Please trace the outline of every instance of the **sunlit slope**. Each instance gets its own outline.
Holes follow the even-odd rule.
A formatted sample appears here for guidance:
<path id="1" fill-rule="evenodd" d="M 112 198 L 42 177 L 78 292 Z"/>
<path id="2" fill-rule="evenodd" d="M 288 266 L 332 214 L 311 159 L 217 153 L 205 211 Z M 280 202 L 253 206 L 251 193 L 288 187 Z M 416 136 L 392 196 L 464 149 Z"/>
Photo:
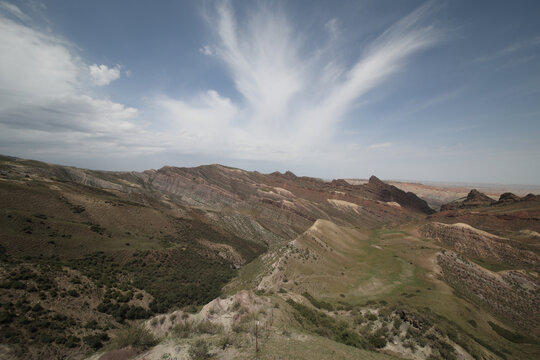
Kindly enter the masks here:
<path id="1" fill-rule="evenodd" d="M 436 257 L 444 250 L 436 241 L 423 238 L 419 235 L 416 223 L 393 229 L 382 228 L 368 229 L 341 227 L 329 221 L 317 220 L 314 225 L 284 248 L 264 255 L 259 259 L 240 270 L 238 278 L 230 285 L 229 289 L 254 286 L 261 291 L 302 300 L 301 294 L 309 293 L 317 299 L 338 307 L 343 306 L 384 302 L 390 306 L 403 304 L 423 313 L 427 307 L 434 313 L 445 318 L 463 334 L 482 342 L 484 346 L 476 344 L 483 351 L 490 353 L 504 349 L 510 351 L 513 355 L 504 355 L 510 358 L 514 356 L 527 358 L 538 351 L 537 345 L 527 344 L 518 345 L 503 338 L 495 333 L 489 321 L 505 326 L 486 309 L 463 298 L 442 280 L 443 276 Z"/>

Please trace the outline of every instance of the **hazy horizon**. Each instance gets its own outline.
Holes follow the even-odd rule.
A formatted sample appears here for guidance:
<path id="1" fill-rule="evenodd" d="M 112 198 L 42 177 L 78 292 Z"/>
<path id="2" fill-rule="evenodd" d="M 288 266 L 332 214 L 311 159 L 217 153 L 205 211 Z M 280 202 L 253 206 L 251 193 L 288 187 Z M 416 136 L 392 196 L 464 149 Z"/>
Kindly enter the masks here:
<path id="1" fill-rule="evenodd" d="M 499 187 L 506 188 L 522 188 L 530 190 L 536 193 L 540 193 L 540 184 L 514 183 L 475 182 L 445 181 L 441 181 L 425 179 L 389 178 L 381 177 L 374 173 L 366 176 L 352 177 L 322 177 L 307 173 L 297 173 L 289 169 L 270 169 L 263 171 L 258 170 L 254 168 L 244 168 L 221 163 L 203 163 L 191 165 L 179 164 L 163 164 L 160 166 L 148 168 L 119 170 L 114 168 L 108 169 L 97 167 L 83 167 L 74 165 L 70 163 L 58 163 L 37 159 L 29 159 L 7 154 L 0 154 L 0 156 L 12 157 L 27 160 L 36 160 L 55 165 L 78 168 L 95 171 L 125 172 L 129 172 L 133 171 L 140 172 L 148 170 L 158 170 L 163 167 L 169 166 L 182 168 L 185 167 L 189 168 L 193 167 L 217 165 L 239 169 L 250 172 L 255 171 L 265 174 L 270 174 L 277 171 L 283 173 L 290 171 L 298 177 L 311 177 L 325 181 L 329 181 L 341 179 L 350 180 L 362 180 L 367 182 L 371 176 L 375 176 L 386 182 L 391 182 L 416 183 L 426 185 L 438 186 L 463 187 L 472 187 L 477 186 L 483 188 L 495 188 Z"/>

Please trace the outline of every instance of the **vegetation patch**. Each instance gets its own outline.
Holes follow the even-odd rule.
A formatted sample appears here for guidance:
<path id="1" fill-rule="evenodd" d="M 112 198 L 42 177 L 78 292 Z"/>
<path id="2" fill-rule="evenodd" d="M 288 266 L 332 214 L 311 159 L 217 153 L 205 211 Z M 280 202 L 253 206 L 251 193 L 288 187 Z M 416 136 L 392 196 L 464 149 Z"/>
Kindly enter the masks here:
<path id="1" fill-rule="evenodd" d="M 535 344 L 536 342 L 532 339 L 530 339 L 520 334 L 516 333 L 515 333 L 496 324 L 490 321 L 488 321 L 488 323 L 493 330 L 500 336 L 511 342 L 516 343 L 528 343 Z"/>
<path id="2" fill-rule="evenodd" d="M 308 292 L 304 292 L 302 295 L 308 300 L 309 300 L 312 305 L 319 309 L 323 309 L 329 311 L 333 311 L 334 307 L 329 303 L 324 301 L 320 301 L 316 299 L 310 294 Z"/>
<path id="3" fill-rule="evenodd" d="M 123 329 L 119 332 L 115 340 L 115 345 L 119 348 L 124 348 L 130 346 L 136 348 L 142 349 L 146 349 L 150 348 L 154 346 L 158 343 L 158 339 L 147 329 L 141 324 L 134 324 Z"/>
<path id="4" fill-rule="evenodd" d="M 369 347 L 368 343 L 349 327 L 347 322 L 343 321 L 339 321 L 319 311 L 310 308 L 304 305 L 295 302 L 291 299 L 287 299 L 287 303 L 293 307 L 295 311 L 295 318 L 303 327 L 319 335 L 347 345 L 365 349 Z"/>

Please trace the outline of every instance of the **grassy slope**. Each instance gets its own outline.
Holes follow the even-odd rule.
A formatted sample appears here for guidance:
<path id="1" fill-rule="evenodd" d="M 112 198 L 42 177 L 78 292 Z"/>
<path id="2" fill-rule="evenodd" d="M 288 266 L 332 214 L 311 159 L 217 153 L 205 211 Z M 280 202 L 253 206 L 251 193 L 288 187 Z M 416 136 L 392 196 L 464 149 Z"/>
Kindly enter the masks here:
<path id="1" fill-rule="evenodd" d="M 310 335 L 301 335 L 292 337 L 274 336 L 270 337 L 266 343 L 262 346 L 258 358 L 271 360 L 276 359 L 302 359 L 309 360 L 317 358 L 320 359 L 338 359 L 342 360 L 351 359 L 380 360 L 387 360 L 396 359 L 395 357 L 388 355 L 359 349 L 336 342 L 323 337 Z"/>
<path id="2" fill-rule="evenodd" d="M 341 228 L 329 222 L 319 221 L 314 231 L 310 230 L 297 239 L 295 247 L 284 252 L 283 260 L 276 264 L 271 261 L 271 256 L 253 263 L 240 271 L 237 280 L 231 288 L 246 287 L 258 282 L 261 278 L 257 272 L 266 269 L 266 275 L 273 266 L 280 268 L 271 277 L 273 285 L 270 289 L 276 292 L 280 287 L 289 293 L 302 294 L 305 290 L 319 299 L 327 301 L 337 306 L 341 303 L 356 304 L 384 300 L 390 305 L 397 304 L 405 304 L 421 311 L 427 306 L 436 314 L 443 316 L 463 332 L 478 338 L 497 351 L 505 350 L 510 352 L 509 358 L 529 358 L 540 351 L 539 345 L 512 343 L 497 335 L 489 325 L 487 321 L 496 321 L 488 312 L 460 297 L 444 282 L 438 279 L 435 256 L 441 247 L 432 241 L 418 237 L 415 224 L 409 224 L 396 229 L 379 228 L 374 230 L 365 229 Z M 472 327 L 473 321 L 478 326 Z"/>

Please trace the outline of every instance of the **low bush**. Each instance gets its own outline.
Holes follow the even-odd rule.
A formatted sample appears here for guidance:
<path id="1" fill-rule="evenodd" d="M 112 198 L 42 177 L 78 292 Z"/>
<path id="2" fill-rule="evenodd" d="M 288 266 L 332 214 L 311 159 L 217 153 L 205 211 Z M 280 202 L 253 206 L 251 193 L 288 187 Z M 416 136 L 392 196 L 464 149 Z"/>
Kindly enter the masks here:
<path id="1" fill-rule="evenodd" d="M 89 347 L 94 350 L 97 350 L 103 347 L 103 344 L 101 340 L 100 336 L 96 335 L 88 335 L 90 336 L 85 336 L 83 339 L 84 343 Z"/>
<path id="2" fill-rule="evenodd" d="M 75 336 L 69 336 L 64 343 L 66 347 L 70 348 L 74 348 L 79 346 L 80 342 L 80 338 L 79 338 Z"/>
<path id="3" fill-rule="evenodd" d="M 303 326 L 303 327 L 320 335 L 341 343 L 359 348 L 367 348 L 368 344 L 355 332 L 348 328 L 348 323 L 336 320 L 335 318 L 329 316 L 324 313 L 310 308 L 304 305 L 295 302 L 291 299 L 287 299 L 287 303 L 293 307 L 296 311 L 295 317 Z"/>
<path id="4" fill-rule="evenodd" d="M 179 323 L 173 327 L 172 332 L 176 335 L 181 338 L 186 338 L 188 337 L 194 332 L 192 323 L 188 321 L 184 321 Z"/>
<path id="5" fill-rule="evenodd" d="M 125 328 L 119 332 L 115 340 L 117 346 L 121 348 L 130 346 L 141 349 L 147 349 L 156 345 L 158 341 L 157 340 L 152 333 L 141 324 L 130 326 Z"/>
<path id="6" fill-rule="evenodd" d="M 304 292 L 302 295 L 308 300 L 309 300 L 312 305 L 320 309 L 323 309 L 329 311 L 333 311 L 334 307 L 329 303 L 324 301 L 320 301 L 316 299 L 310 294 L 308 292 Z"/>
<path id="7" fill-rule="evenodd" d="M 209 350 L 208 345 L 203 339 L 199 339 L 193 344 L 191 346 L 189 350 L 189 354 L 192 360 L 201 360 L 210 358 Z"/>
<path id="8" fill-rule="evenodd" d="M 535 342 L 522 335 L 517 333 L 515 333 L 507 329 L 503 328 L 496 324 L 490 321 L 488 321 L 488 323 L 493 330 L 500 336 L 511 342 L 518 343 L 531 343 Z"/>
<path id="9" fill-rule="evenodd" d="M 376 314 L 372 313 L 367 313 L 365 316 L 366 319 L 370 321 L 376 321 L 378 318 Z"/>
<path id="10" fill-rule="evenodd" d="M 210 334 L 214 335 L 215 334 L 222 333 L 224 329 L 222 325 L 213 323 L 207 320 L 204 320 L 200 322 L 195 326 L 195 331 L 202 334 Z"/>

